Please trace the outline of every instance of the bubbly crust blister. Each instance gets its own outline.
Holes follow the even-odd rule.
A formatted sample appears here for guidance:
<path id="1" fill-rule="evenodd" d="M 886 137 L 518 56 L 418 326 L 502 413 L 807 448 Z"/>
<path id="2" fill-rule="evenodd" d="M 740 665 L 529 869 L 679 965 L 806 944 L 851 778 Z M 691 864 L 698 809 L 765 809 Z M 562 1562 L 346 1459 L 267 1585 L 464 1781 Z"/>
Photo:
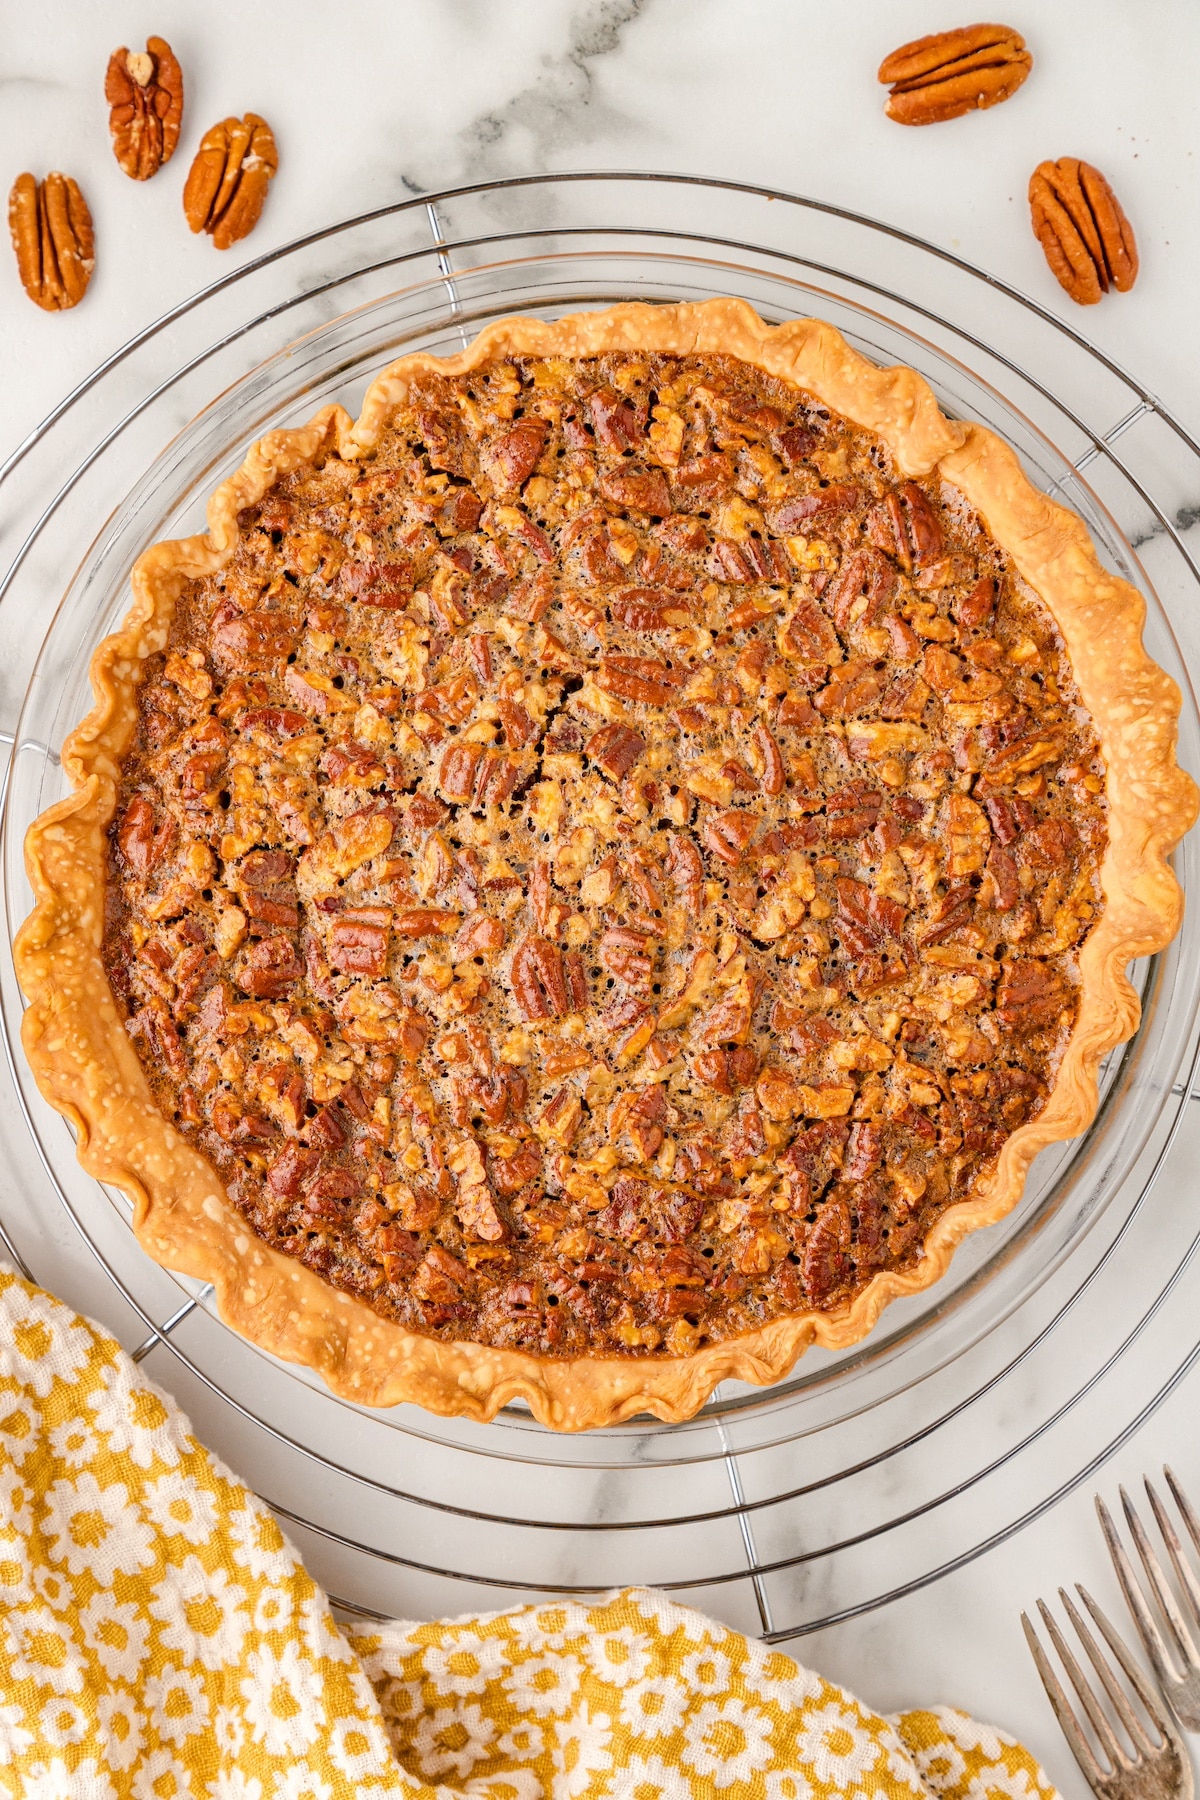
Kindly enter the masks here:
<path id="1" fill-rule="evenodd" d="M 1081 522 L 1031 487 L 1011 450 L 983 428 L 945 420 L 923 380 L 908 369 L 880 370 L 857 355 L 832 328 L 811 320 L 770 328 L 742 302 L 716 301 L 694 307 L 623 306 L 556 322 L 509 320 L 490 328 L 458 359 L 404 358 L 372 384 L 358 423 L 331 407 L 302 430 L 270 433 L 210 500 L 207 535 L 150 548 L 134 570 L 134 606 L 124 627 L 98 647 L 91 671 L 98 704 L 64 747 L 63 762 L 76 790 L 31 827 L 26 857 L 38 904 L 17 941 L 18 973 L 31 1002 L 23 1026 L 26 1051 L 46 1097 L 76 1125 L 82 1165 L 132 1194 L 139 1240 L 161 1263 L 214 1282 L 223 1316 L 262 1348 L 315 1367 L 335 1391 L 370 1405 L 412 1400 L 435 1411 L 485 1418 L 516 1397 L 556 1429 L 584 1429 L 649 1411 L 671 1421 L 692 1415 L 720 1380 L 777 1381 L 810 1341 L 837 1348 L 864 1336 L 888 1301 L 936 1281 L 965 1233 L 1002 1217 L 1020 1197 L 1029 1163 L 1042 1146 L 1082 1131 L 1095 1113 L 1098 1061 L 1135 1029 L 1138 1008 L 1124 965 L 1168 942 L 1180 923 L 1181 897 L 1165 855 L 1196 815 L 1195 787 L 1174 763 L 1178 691 L 1141 648 L 1141 596 L 1102 568 Z M 239 514 L 258 503 L 278 478 L 332 449 L 347 459 L 369 457 L 413 381 L 435 370 L 450 377 L 504 356 L 591 357 L 616 350 L 731 356 L 792 384 L 884 442 L 900 474 L 952 484 L 1056 621 L 1107 770 L 1108 841 L 1099 875 L 1105 904 L 1079 953 L 1077 1017 L 1039 1116 L 1007 1137 L 986 1185 L 940 1214 L 913 1266 L 881 1271 L 841 1307 L 799 1312 L 681 1356 L 537 1356 L 513 1348 L 435 1339 L 389 1320 L 258 1238 L 231 1204 L 212 1165 L 161 1114 L 114 998 L 101 961 L 109 827 L 138 717 L 138 673 L 164 647 L 183 584 L 221 569 L 237 547 Z"/>

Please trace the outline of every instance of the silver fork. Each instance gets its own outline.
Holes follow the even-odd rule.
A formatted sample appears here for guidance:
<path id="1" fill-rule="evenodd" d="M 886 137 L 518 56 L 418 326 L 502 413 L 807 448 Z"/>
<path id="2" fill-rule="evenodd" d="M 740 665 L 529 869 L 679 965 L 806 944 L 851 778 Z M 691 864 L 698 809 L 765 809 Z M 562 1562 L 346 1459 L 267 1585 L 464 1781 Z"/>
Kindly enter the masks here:
<path id="1" fill-rule="evenodd" d="M 1160 1632 L 1150 1606 L 1103 1501 L 1097 1496 L 1098 1515 L 1122 1590 L 1163 1692 L 1183 1725 L 1192 1730 L 1200 1730 L 1200 1652 L 1192 1629 L 1179 1606 L 1139 1516 L 1123 1487 L 1120 1491 L 1124 1513 L 1152 1594 L 1165 1621 L 1170 1641 L 1170 1648 Z M 1187 1561 L 1177 1533 L 1163 1503 L 1148 1478 L 1144 1487 L 1194 1625 L 1200 1627 L 1200 1581 Z M 1194 1549 L 1200 1555 L 1200 1521 L 1170 1468 L 1164 1468 L 1164 1475 Z"/>
<path id="2" fill-rule="evenodd" d="M 1039 1615 L 1080 1702 L 1106 1766 L 1099 1759 L 1026 1613 L 1021 1615 L 1027 1641 L 1053 1710 L 1085 1777 L 1100 1800 L 1193 1800 L 1192 1764 L 1177 1733 L 1158 1704 L 1150 1686 L 1111 1623 L 1082 1586 L 1076 1590 L 1142 1706 L 1158 1740 L 1154 1743 L 1096 1640 L 1065 1589 L 1059 1589 L 1059 1598 L 1129 1744 L 1123 1746 L 1095 1689 L 1072 1652 L 1044 1601 L 1038 1600 Z"/>

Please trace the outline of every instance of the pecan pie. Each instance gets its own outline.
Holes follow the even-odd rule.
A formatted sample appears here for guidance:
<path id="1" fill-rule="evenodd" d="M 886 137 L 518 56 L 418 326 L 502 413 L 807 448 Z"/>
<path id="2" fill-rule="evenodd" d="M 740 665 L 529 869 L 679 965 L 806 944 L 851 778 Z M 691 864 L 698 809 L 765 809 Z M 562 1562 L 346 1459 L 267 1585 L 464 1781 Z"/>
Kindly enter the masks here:
<path id="1" fill-rule="evenodd" d="M 1181 902 L 1164 854 L 1194 817 L 1195 789 L 1174 763 L 1177 691 L 1140 647 L 1141 599 L 1101 566 L 1079 521 L 1028 486 L 1012 451 L 979 427 L 948 421 L 912 371 L 878 369 L 813 320 L 768 328 L 745 304 L 730 301 L 498 324 L 458 358 L 405 357 L 374 383 L 358 424 L 331 406 L 304 429 L 271 433 L 212 499 L 209 535 L 151 548 L 134 571 L 135 610 L 94 659 L 97 707 L 63 750 L 76 790 L 31 829 L 28 861 L 39 904 L 19 942 L 28 1054 L 49 1098 L 76 1122 L 84 1164 L 134 1194 L 139 1238 L 158 1260 L 214 1281 L 226 1317 L 267 1349 L 314 1365 L 339 1393 L 485 1417 L 516 1396 L 552 1425 L 575 1429 L 649 1411 L 686 1418 L 724 1377 L 777 1380 L 808 1342 L 852 1343 L 890 1299 L 933 1282 L 963 1235 L 1014 1206 L 1035 1151 L 1088 1125 L 1099 1059 L 1138 1019 L 1124 964 L 1171 938 Z"/>

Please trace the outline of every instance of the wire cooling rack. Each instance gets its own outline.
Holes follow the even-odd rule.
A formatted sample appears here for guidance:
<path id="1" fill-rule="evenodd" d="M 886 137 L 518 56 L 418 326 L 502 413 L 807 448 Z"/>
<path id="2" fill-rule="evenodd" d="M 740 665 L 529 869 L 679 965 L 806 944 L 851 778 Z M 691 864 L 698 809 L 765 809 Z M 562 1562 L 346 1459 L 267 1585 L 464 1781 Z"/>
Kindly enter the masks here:
<path id="1" fill-rule="evenodd" d="M 673 1429 L 648 1420 L 581 1438 L 556 1437 L 515 1407 L 488 1426 L 436 1419 L 407 1406 L 376 1414 L 335 1399 L 309 1374 L 264 1356 L 221 1324 L 206 1288 L 157 1268 L 135 1246 L 126 1202 L 80 1173 L 67 1126 L 41 1102 L 20 1057 L 20 1000 L 8 955 L 0 969 L 0 1005 L 12 1092 L 0 1096 L 0 1133 L 13 1181 L 0 1206 L 0 1237 L 17 1265 L 109 1323 L 191 1411 L 197 1430 L 271 1502 L 325 1586 L 352 1613 L 422 1615 L 640 1581 L 666 1587 L 778 1642 L 863 1611 L 936 1579 L 1020 1528 L 1094 1470 L 1197 1361 L 1197 1235 L 1183 1197 L 1196 1127 L 1188 1107 L 1200 996 L 1200 937 L 1189 925 L 1170 949 L 1134 971 L 1145 1006 L 1142 1030 L 1104 1069 L 1101 1113 L 1087 1138 L 1039 1158 L 1028 1195 L 1009 1221 L 970 1240 L 937 1290 L 892 1309 L 868 1343 L 842 1354 L 811 1353 L 788 1382 L 766 1392 L 727 1384 L 697 1419 Z M 1182 760 L 1200 765 L 1200 727 L 1186 672 L 1197 642 L 1200 448 L 1144 387 L 1044 308 L 953 255 L 893 228 L 808 199 L 691 177 L 615 174 L 531 178 L 459 188 L 348 220 L 247 264 L 146 329 L 79 385 L 0 469 L 0 739 L 10 750 L 3 797 L 4 901 L 9 937 L 30 906 L 19 850 L 25 826 L 64 789 L 57 746 L 87 706 L 86 652 L 126 609 L 128 568 L 147 541 L 196 526 L 206 494 L 268 425 L 294 423 L 332 397 L 354 408 L 373 372 L 404 349 L 454 350 L 504 312 L 552 314 L 627 298 L 662 300 L 740 293 L 768 317 L 827 316 L 869 355 L 921 368 L 949 411 L 984 419 L 1018 447 L 1035 481 L 1083 513 L 1106 559 L 1147 595 L 1147 642 L 1183 688 Z M 1196 852 L 1185 842 L 1176 864 L 1187 888 Z"/>

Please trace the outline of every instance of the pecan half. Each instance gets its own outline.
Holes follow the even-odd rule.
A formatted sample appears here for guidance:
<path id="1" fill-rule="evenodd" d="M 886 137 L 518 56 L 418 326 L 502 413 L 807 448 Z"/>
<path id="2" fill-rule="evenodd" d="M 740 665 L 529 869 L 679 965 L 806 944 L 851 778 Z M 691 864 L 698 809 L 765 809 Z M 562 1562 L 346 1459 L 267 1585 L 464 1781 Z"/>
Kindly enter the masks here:
<path id="1" fill-rule="evenodd" d="M 1095 304 L 1111 286 L 1124 293 L 1133 287 L 1140 265 L 1133 230 L 1107 180 L 1100 171 L 1074 157 L 1040 163 L 1030 179 L 1029 196 L 1032 225 L 1053 274 L 1070 297 L 1081 305 Z"/>
<path id="2" fill-rule="evenodd" d="M 177 145 L 184 102 L 182 70 L 168 43 L 160 37 L 149 37 L 145 52 L 135 53 L 122 46 L 109 59 L 104 92 L 110 108 L 109 126 L 115 158 L 125 174 L 136 181 L 151 178 L 171 157 Z"/>
<path id="3" fill-rule="evenodd" d="M 58 172 L 50 172 L 41 184 L 28 172 L 18 175 L 9 196 L 9 226 L 21 281 L 29 297 L 44 310 L 66 310 L 76 305 L 85 293 L 94 267 L 94 235 L 91 215 L 76 181 Z"/>
<path id="4" fill-rule="evenodd" d="M 1010 97 L 1027 78 L 1033 63 L 1022 36 L 1006 25 L 980 24 L 935 33 L 902 46 L 886 58 L 878 70 L 878 80 L 891 88 L 885 111 L 888 117 L 904 125 L 922 125 L 956 118 L 972 110 L 988 108 Z"/>
<path id="5" fill-rule="evenodd" d="M 248 235 L 259 219 L 270 180 L 278 168 L 278 154 L 272 130 L 263 118 L 248 112 L 242 120 L 230 116 L 206 132 L 188 175 L 183 196 L 185 216 L 192 233 L 207 232 L 217 249 L 225 249 Z"/>

